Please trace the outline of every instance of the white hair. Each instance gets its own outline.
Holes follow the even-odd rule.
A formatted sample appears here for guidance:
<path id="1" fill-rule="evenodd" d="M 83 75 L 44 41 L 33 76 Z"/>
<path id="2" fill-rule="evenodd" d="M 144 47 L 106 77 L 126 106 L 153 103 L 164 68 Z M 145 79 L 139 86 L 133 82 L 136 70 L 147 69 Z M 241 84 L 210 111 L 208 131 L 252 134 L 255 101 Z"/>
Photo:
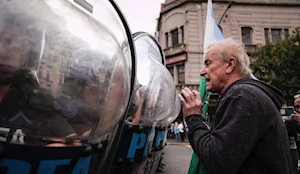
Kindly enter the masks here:
<path id="1" fill-rule="evenodd" d="M 218 53 L 220 58 L 225 62 L 228 61 L 229 57 L 233 57 L 236 58 L 237 62 L 237 67 L 241 75 L 245 76 L 246 77 L 250 77 L 252 73 L 251 69 L 250 68 L 250 61 L 249 57 L 246 52 L 243 44 L 234 40 L 231 38 L 227 38 L 227 39 L 219 41 L 209 44 L 209 45 L 207 49 L 208 50 L 212 47 L 217 46 Z"/>

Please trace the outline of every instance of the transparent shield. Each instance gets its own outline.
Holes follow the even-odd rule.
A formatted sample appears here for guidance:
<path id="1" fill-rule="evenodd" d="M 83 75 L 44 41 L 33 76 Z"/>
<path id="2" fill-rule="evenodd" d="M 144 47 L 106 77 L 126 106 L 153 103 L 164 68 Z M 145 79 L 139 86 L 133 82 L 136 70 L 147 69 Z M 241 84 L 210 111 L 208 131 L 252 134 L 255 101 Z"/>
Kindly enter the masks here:
<path id="1" fill-rule="evenodd" d="M 168 114 L 171 110 L 175 100 L 176 95 L 175 91 L 176 91 L 172 76 L 170 74 L 166 67 L 161 64 L 157 63 L 158 64 L 152 63 L 150 71 L 153 72 L 150 82 L 148 86 L 148 94 L 146 97 L 144 114 L 146 119 L 151 122 L 155 121 L 158 122 L 158 121 L 163 119 L 168 116 Z"/>
<path id="2" fill-rule="evenodd" d="M 152 36 L 144 32 L 134 33 L 134 41 L 136 52 L 136 60 L 137 64 L 136 81 L 134 89 L 133 97 L 132 102 L 129 108 L 128 117 L 132 124 L 139 124 L 148 125 L 163 119 L 165 117 L 166 117 L 172 108 L 173 102 L 169 101 L 175 101 L 175 86 L 172 77 L 169 72 L 163 64 L 164 62 L 164 56 L 161 51 L 161 47 Z"/>
<path id="3" fill-rule="evenodd" d="M 175 97 L 175 101 L 172 108 L 168 114 L 169 115 L 158 122 L 163 125 L 168 125 L 174 121 L 178 116 L 180 112 L 181 108 L 181 104 L 179 99 L 177 98 L 179 97 Z"/>
<path id="4" fill-rule="evenodd" d="M 124 27 L 120 22 L 116 13 L 112 12 L 113 8 L 100 1 L 93 1 L 86 4 L 81 3 L 86 1 L 46 0 L 42 1 L 34 0 L 26 0 L 20 1 L 12 0 L 0 3 L 0 87 L 6 89 L 1 93 L 4 97 L 0 98 L 2 106 L 0 112 L 3 116 L 0 122 L 0 126 L 21 131 L 25 136 L 25 143 L 38 143 L 46 137 L 67 137 L 76 135 L 80 137 L 97 138 L 108 132 L 119 122 L 125 111 L 128 103 L 130 91 L 130 54 L 126 53 L 124 43 L 128 43 L 124 33 Z M 95 17 L 95 14 L 101 14 L 103 18 Z"/>
<path id="5" fill-rule="evenodd" d="M 124 55 L 128 68 L 129 72 L 131 72 L 132 68 L 132 59 L 131 50 L 129 45 L 128 38 L 124 29 L 124 27 L 119 27 L 123 25 L 120 19 L 121 18 L 115 17 L 118 16 L 118 15 L 116 11 L 109 1 L 110 0 L 85 0 L 93 6 L 92 12 L 94 17 L 98 20 L 102 22 L 102 24 L 106 26 L 114 34 L 117 41 L 121 46 Z M 78 1 L 83 1 L 81 0 L 75 0 Z"/>
<path id="6" fill-rule="evenodd" d="M 141 51 L 136 51 L 140 54 L 145 54 L 159 62 L 163 64 L 164 64 L 165 60 L 162 50 L 161 45 L 160 47 L 159 43 L 155 40 L 156 39 L 147 33 L 141 32 L 137 32 L 139 33 L 135 33 L 136 37 L 135 39 L 137 50 L 140 50 L 141 48 Z"/>

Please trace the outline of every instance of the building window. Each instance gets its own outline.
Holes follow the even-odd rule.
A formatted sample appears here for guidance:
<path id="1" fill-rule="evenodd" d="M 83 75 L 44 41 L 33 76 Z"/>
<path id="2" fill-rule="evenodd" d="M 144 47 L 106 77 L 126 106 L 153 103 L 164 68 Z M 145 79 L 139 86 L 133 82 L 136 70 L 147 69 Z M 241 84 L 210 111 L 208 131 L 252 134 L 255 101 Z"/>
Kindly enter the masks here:
<path id="1" fill-rule="evenodd" d="M 172 41 L 172 46 L 174 46 L 178 44 L 179 43 L 178 40 L 178 29 L 173 30 L 171 31 Z"/>
<path id="2" fill-rule="evenodd" d="M 265 43 L 270 42 L 269 31 L 268 27 L 267 29 L 266 27 L 264 30 L 265 38 L 265 42 L 267 42 Z"/>
<path id="3" fill-rule="evenodd" d="M 281 31 L 283 30 L 279 29 L 271 29 L 271 33 L 272 43 L 274 44 L 278 43 L 277 42 L 281 37 Z"/>
<path id="4" fill-rule="evenodd" d="M 172 76 L 173 78 L 174 76 L 174 67 L 172 66 L 168 67 L 167 68 Z"/>
<path id="5" fill-rule="evenodd" d="M 271 42 L 272 44 L 276 44 L 280 39 L 284 39 L 288 38 L 289 32 L 289 30 L 288 29 L 272 28 L 265 28 L 264 30 L 265 34 L 265 38 L 266 42 Z"/>
<path id="6" fill-rule="evenodd" d="M 252 28 L 250 27 L 243 27 L 241 28 L 242 38 L 242 42 L 246 45 L 252 45 Z"/>
<path id="7" fill-rule="evenodd" d="M 289 35 L 289 30 L 288 29 L 284 29 L 284 39 L 287 39 Z"/>
<path id="8" fill-rule="evenodd" d="M 184 27 L 182 26 L 180 27 L 181 31 L 182 43 L 184 43 Z"/>
<path id="9" fill-rule="evenodd" d="M 169 37 L 168 33 L 169 32 L 165 33 L 165 38 L 166 44 L 166 48 L 168 48 L 168 44 L 169 40 L 168 37 Z"/>
<path id="10" fill-rule="evenodd" d="M 179 64 L 181 65 L 177 65 L 178 73 L 178 84 L 184 84 L 185 82 L 185 68 L 184 64 Z"/>

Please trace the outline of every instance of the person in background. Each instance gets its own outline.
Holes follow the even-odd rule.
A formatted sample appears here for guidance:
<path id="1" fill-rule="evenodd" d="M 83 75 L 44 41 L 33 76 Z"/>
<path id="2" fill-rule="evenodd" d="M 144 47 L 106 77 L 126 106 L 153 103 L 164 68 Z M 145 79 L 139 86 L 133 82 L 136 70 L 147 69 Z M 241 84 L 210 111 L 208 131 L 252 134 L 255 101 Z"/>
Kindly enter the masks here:
<path id="1" fill-rule="evenodd" d="M 179 121 L 178 127 L 181 141 L 183 142 L 185 138 L 185 128 L 182 121 Z"/>
<path id="2" fill-rule="evenodd" d="M 172 122 L 169 127 L 169 132 L 168 130 L 169 134 L 169 138 L 174 139 L 175 138 L 174 131 L 174 125 Z"/>
<path id="3" fill-rule="evenodd" d="M 276 88 L 265 83 L 251 78 L 251 71 L 249 67 L 250 61 L 242 44 L 236 42 L 231 39 L 227 39 L 214 43 L 209 46 L 204 59 L 204 65 L 199 74 L 204 77 L 206 81 L 206 90 L 220 95 L 220 99 L 217 106 L 215 115 L 210 128 L 202 119 L 202 103 L 199 91 L 184 88 L 178 96 L 182 104 L 183 109 L 183 113 L 189 129 L 188 139 L 193 149 L 201 162 L 210 174 L 217 173 L 224 173 L 228 174 L 239 173 L 255 174 L 264 173 L 268 173 L 287 174 L 292 173 L 287 131 L 281 117 L 280 110 L 283 103 L 283 93 Z M 185 99 L 181 96 L 184 95 Z"/>
<path id="4" fill-rule="evenodd" d="M 300 94 L 298 94 L 294 96 L 294 107 L 295 111 L 291 116 L 292 119 L 297 121 L 299 125 L 300 123 Z"/>
<path id="5" fill-rule="evenodd" d="M 178 122 L 175 122 L 174 127 L 175 140 L 178 141 L 180 141 L 180 134 L 178 126 L 179 125 Z"/>
<path id="6" fill-rule="evenodd" d="M 298 169 L 298 163 L 300 151 L 300 127 L 299 123 L 300 119 L 300 94 L 298 94 L 294 96 L 294 113 L 289 117 L 292 119 L 285 120 L 285 123 L 289 138 L 290 147 L 291 157 L 292 161 L 293 173 L 300 173 L 300 172 Z"/>

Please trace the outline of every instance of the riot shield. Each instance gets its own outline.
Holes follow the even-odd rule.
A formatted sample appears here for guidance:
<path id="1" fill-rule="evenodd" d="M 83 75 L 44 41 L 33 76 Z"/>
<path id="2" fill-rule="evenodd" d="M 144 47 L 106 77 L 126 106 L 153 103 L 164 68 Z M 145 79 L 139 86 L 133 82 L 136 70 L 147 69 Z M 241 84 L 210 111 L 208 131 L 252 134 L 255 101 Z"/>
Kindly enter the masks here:
<path id="1" fill-rule="evenodd" d="M 115 135 L 111 132 L 122 120 L 129 103 L 133 88 L 135 76 L 135 53 L 130 31 L 123 16 L 114 2 L 106 0 L 46 0 L 42 1 L 36 0 L 12 0 L 0 2 L 0 88 L 6 90 L 1 90 L 0 126 L 1 134 L 1 149 L 0 171 L 6 173 L 90 173 L 98 171 L 97 167 L 102 158 L 93 157 L 104 153 L 108 139 L 104 136 L 108 134 Z"/>
<path id="2" fill-rule="evenodd" d="M 151 173 L 158 164 L 153 162 L 155 159 L 159 159 L 161 156 L 161 151 L 155 150 L 153 149 L 155 143 L 162 144 L 165 137 L 165 127 L 157 127 L 157 125 L 163 125 L 170 120 L 165 118 L 170 116 L 176 99 L 175 86 L 171 75 L 164 65 L 165 59 L 159 44 L 151 35 L 143 32 L 138 32 L 133 35 L 137 59 L 137 64 L 136 81 L 133 93 L 132 98 L 123 128 L 121 132 L 121 137 L 117 147 L 112 168 L 111 168 L 110 173 Z M 165 146 L 159 144 L 160 150 Z M 163 124 L 162 120 L 166 120 Z"/>

